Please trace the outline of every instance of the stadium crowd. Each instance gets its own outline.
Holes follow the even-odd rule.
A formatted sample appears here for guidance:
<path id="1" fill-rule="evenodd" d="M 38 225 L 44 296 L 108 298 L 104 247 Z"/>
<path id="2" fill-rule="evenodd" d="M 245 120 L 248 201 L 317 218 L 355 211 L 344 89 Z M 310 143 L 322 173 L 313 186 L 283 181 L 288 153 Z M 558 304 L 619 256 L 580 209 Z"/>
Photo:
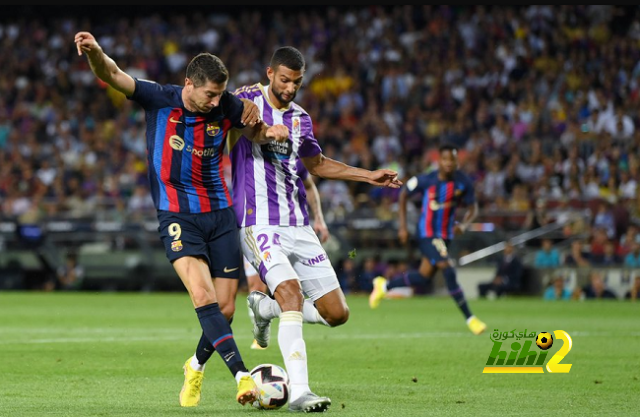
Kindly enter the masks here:
<path id="1" fill-rule="evenodd" d="M 27 223 L 54 217 L 79 218 L 94 216 L 113 220 L 153 218 L 154 212 L 147 181 L 144 111 L 122 95 L 96 80 L 84 59 L 78 57 L 72 38 L 76 31 L 91 28 L 106 52 L 130 75 L 181 85 L 188 60 L 202 50 L 217 54 L 226 64 L 230 73 L 229 91 L 247 83 L 266 82 L 264 64 L 276 46 L 291 44 L 302 50 L 308 63 L 305 84 L 296 100 L 315 120 L 315 133 L 326 155 L 359 167 L 396 169 L 403 179 L 434 168 L 438 144 L 446 140 L 460 146 L 461 168 L 474 180 L 482 214 L 515 212 L 527 215 L 517 229 L 532 229 L 551 222 L 567 222 L 566 236 L 579 235 L 588 248 L 588 262 L 609 262 L 613 252 L 616 263 L 639 262 L 640 236 L 631 224 L 640 222 L 639 173 L 640 137 L 640 8 L 611 6 L 390 6 L 306 8 L 290 12 L 263 9 L 221 14 L 213 7 L 192 12 L 154 13 L 103 20 L 53 16 L 48 19 L 26 17 L 0 20 L 0 45 L 13 53 L 0 54 L 0 219 L 17 219 Z M 369 206 L 380 220 L 394 220 L 398 193 L 364 184 L 318 181 L 328 224 Z M 583 209 L 590 215 L 585 225 L 571 216 Z M 579 263 L 578 245 L 566 254 Z M 368 260 L 360 269 L 375 268 Z M 367 289 L 356 281 L 352 288 Z"/>

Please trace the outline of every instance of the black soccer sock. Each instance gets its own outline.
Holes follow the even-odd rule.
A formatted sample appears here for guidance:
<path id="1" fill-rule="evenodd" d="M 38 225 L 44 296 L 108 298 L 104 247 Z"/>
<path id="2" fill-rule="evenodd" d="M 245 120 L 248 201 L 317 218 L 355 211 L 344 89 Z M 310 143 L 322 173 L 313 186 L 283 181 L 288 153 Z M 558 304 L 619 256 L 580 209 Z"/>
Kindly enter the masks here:
<path id="1" fill-rule="evenodd" d="M 204 332 L 203 332 L 197 346 L 196 351 L 196 357 L 200 365 L 204 365 L 209 359 L 213 354 L 214 350 L 213 346 L 209 340 L 206 336 Z"/>
<path id="2" fill-rule="evenodd" d="M 204 365 L 210 358 L 215 350 L 215 349 L 211 343 L 203 332 L 197 346 L 196 351 L 196 357 L 200 365 Z M 230 326 L 233 320 L 233 316 L 229 321 Z"/>
<path id="3" fill-rule="evenodd" d="M 205 336 L 210 342 L 213 348 L 218 352 L 233 375 L 240 371 L 245 372 L 249 372 L 244 364 L 234 339 L 230 325 L 226 318 L 221 312 L 217 302 L 195 309 Z"/>
<path id="4" fill-rule="evenodd" d="M 387 290 L 394 288 L 400 287 L 419 286 L 424 285 L 425 281 L 427 278 L 422 276 L 419 272 L 415 271 L 410 271 L 397 278 L 392 279 L 387 282 Z"/>
<path id="5" fill-rule="evenodd" d="M 462 289 L 457 282 L 455 269 L 451 267 L 448 267 L 442 270 L 449 293 L 453 298 L 460 309 L 467 319 L 472 316 L 463 292 Z"/>

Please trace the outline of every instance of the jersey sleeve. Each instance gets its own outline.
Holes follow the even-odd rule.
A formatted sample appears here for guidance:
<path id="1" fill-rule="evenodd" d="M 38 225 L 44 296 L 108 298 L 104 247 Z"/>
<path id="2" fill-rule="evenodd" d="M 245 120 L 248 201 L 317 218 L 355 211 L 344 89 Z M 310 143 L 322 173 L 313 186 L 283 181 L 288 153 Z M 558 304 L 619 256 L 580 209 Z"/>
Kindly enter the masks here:
<path id="1" fill-rule="evenodd" d="M 174 87 L 170 85 L 162 85 L 155 82 L 143 79 L 134 78 L 135 84 L 135 89 L 132 95 L 128 99 L 135 101 L 141 105 L 145 109 L 156 109 L 173 106 L 177 97 L 177 94 Z"/>
<path id="2" fill-rule="evenodd" d="M 413 195 L 424 191 L 427 187 L 428 183 L 428 179 L 427 175 L 417 175 L 419 176 L 414 176 L 409 179 L 403 187 L 406 189 L 409 195 Z"/>
<path id="3" fill-rule="evenodd" d="M 242 129 L 246 127 L 241 121 L 242 114 L 244 109 L 244 104 L 239 97 L 234 94 L 225 91 L 223 98 L 228 101 L 228 111 L 226 116 L 230 121 L 233 127 L 240 129 Z"/>
<path id="4" fill-rule="evenodd" d="M 292 133 L 295 133 L 296 129 L 300 129 L 300 135 L 303 140 L 298 151 L 299 156 L 303 158 L 316 156 L 322 152 L 322 150 L 318 142 L 313 133 L 313 125 L 310 116 L 305 114 L 300 117 L 297 122 L 293 117 L 292 124 Z M 296 125 L 298 123 L 298 128 Z"/>

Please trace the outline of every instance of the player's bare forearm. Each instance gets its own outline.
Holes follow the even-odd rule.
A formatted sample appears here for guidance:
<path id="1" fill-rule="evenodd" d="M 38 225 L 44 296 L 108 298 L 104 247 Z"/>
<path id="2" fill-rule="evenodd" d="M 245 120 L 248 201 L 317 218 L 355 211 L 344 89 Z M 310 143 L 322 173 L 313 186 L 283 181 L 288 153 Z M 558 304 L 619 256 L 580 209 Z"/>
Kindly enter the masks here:
<path id="1" fill-rule="evenodd" d="M 303 158 L 303 162 L 308 171 L 312 174 L 325 179 L 358 181 L 361 182 L 371 183 L 370 176 L 371 171 L 364 169 L 354 167 L 332 159 L 327 157 L 322 154 L 318 154 L 317 156 L 308 158 Z"/>
<path id="2" fill-rule="evenodd" d="M 286 141 L 288 138 L 289 132 L 285 125 L 279 125 L 269 126 L 264 121 L 260 121 L 252 127 L 249 126 L 242 129 L 242 134 L 251 141 L 260 145 L 267 144 L 275 140 L 281 142 Z"/>
<path id="3" fill-rule="evenodd" d="M 85 53 L 92 71 L 97 77 L 117 90 L 130 97 L 135 92 L 135 82 L 133 78 L 119 68 L 113 59 L 108 56 L 90 33 L 86 32 L 80 32 L 76 34 L 75 40 L 79 55 Z"/>
<path id="4" fill-rule="evenodd" d="M 312 215 L 316 222 L 324 223 L 324 218 L 321 206 L 319 193 L 311 177 L 309 175 L 304 181 L 305 188 L 307 193 L 307 201 L 309 205 Z"/>

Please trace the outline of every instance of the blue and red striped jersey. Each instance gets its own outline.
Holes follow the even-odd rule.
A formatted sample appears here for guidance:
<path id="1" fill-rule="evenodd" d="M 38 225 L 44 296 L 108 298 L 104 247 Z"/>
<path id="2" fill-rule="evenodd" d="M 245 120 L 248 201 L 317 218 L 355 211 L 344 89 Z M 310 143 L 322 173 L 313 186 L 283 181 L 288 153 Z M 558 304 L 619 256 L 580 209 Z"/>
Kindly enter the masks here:
<path id="1" fill-rule="evenodd" d="M 446 181 L 439 180 L 437 170 L 430 173 L 412 177 L 407 182 L 405 186 L 410 196 L 422 192 L 422 207 L 417 229 L 417 235 L 421 238 L 435 238 L 450 239 L 454 237 L 453 230 L 455 222 L 455 210 L 460 205 L 472 205 L 475 201 L 475 195 L 473 185 L 468 176 L 459 171 L 455 172 L 452 180 Z"/>
<path id="2" fill-rule="evenodd" d="M 163 85 L 143 79 L 135 79 L 136 85 L 135 92 L 128 98 L 138 103 L 145 109 L 148 170 L 151 193 L 156 209 L 166 211 L 188 213 L 204 213 L 232 206 L 232 199 L 224 178 L 222 159 L 227 132 L 233 127 L 242 128 L 241 117 L 244 104 L 236 97 L 226 91 L 222 95 L 219 105 L 209 113 L 196 113 L 188 111 L 185 107 L 181 96 L 183 87 L 175 85 Z"/>

